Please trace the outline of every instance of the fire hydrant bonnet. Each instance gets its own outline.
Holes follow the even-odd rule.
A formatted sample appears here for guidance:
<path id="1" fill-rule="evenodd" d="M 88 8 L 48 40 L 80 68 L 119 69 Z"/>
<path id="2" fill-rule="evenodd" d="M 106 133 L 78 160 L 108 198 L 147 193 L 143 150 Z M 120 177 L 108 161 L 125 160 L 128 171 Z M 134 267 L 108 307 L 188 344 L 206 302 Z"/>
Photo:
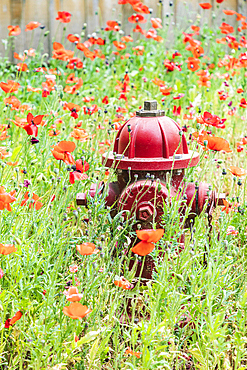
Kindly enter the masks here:
<path id="1" fill-rule="evenodd" d="M 199 163 L 199 154 L 188 150 L 186 139 L 178 124 L 170 118 L 165 116 L 163 110 L 157 110 L 157 101 L 145 101 L 143 110 L 136 112 L 136 116 L 128 120 L 119 131 L 116 138 L 113 153 L 103 155 L 102 161 L 108 167 L 114 166 L 117 169 L 124 169 L 152 171 L 178 169 L 193 167 Z"/>

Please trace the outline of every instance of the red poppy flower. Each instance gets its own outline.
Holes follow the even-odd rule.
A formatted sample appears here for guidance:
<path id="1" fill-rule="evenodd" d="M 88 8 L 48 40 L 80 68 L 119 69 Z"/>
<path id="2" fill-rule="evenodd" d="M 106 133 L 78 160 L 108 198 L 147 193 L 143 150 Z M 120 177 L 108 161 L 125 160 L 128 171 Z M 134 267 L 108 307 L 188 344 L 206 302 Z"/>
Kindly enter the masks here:
<path id="1" fill-rule="evenodd" d="M 200 5 L 202 9 L 208 9 L 212 8 L 212 5 L 209 3 L 199 3 L 199 5 Z"/>
<path id="2" fill-rule="evenodd" d="M 108 96 L 106 96 L 102 99 L 102 103 L 105 104 L 109 104 L 109 100 Z"/>
<path id="3" fill-rule="evenodd" d="M 129 42 L 133 42 L 133 38 L 130 36 L 123 36 L 122 38 L 121 36 L 121 41 L 124 42 L 128 43 Z"/>
<path id="4" fill-rule="evenodd" d="M 78 302 L 74 302 L 69 305 L 71 306 L 65 306 L 63 309 L 63 313 L 73 319 L 80 319 L 92 312 L 87 306 L 83 305 Z"/>
<path id="5" fill-rule="evenodd" d="M 219 128 L 225 128 L 225 124 L 223 123 L 227 120 L 225 119 L 221 119 L 216 115 L 212 115 L 212 114 L 208 112 L 204 112 L 203 116 L 198 117 L 197 120 L 198 123 L 212 126 Z"/>
<path id="6" fill-rule="evenodd" d="M 234 32 L 234 28 L 228 24 L 224 22 L 223 22 L 219 28 L 220 28 L 221 32 L 221 33 L 226 34 L 232 33 Z"/>
<path id="7" fill-rule="evenodd" d="M 62 23 L 68 23 L 72 20 L 70 19 L 71 17 L 71 13 L 64 11 L 62 12 L 58 12 L 58 16 L 57 16 L 56 20 L 58 20 Z"/>
<path id="8" fill-rule="evenodd" d="M 144 256 L 152 252 L 155 246 L 153 243 L 155 243 L 161 239 L 164 233 L 163 229 L 152 230 L 154 229 L 145 229 L 143 230 L 136 230 L 137 236 L 140 240 L 141 238 L 141 242 L 140 242 L 135 246 L 131 249 L 132 252 L 141 256 Z"/>
<path id="9" fill-rule="evenodd" d="M 93 243 L 85 242 L 80 245 L 76 245 L 76 248 L 78 252 L 82 255 L 89 255 L 96 254 L 100 251 L 97 249 L 95 249 L 95 244 Z"/>
<path id="10" fill-rule="evenodd" d="M 23 72 L 27 71 L 28 69 L 28 67 L 26 63 L 18 63 L 17 66 L 17 70 Z"/>
<path id="11" fill-rule="evenodd" d="M 11 319 L 7 319 L 5 323 L 5 328 L 9 328 L 9 327 L 14 325 L 22 316 L 22 312 L 20 311 L 18 311 Z"/>
<path id="12" fill-rule="evenodd" d="M 0 82 L 0 86 L 5 93 L 11 93 L 15 92 L 19 89 L 20 85 L 18 82 L 12 80 L 8 80 L 7 83 L 3 82 Z"/>
<path id="13" fill-rule="evenodd" d="M 134 11 L 139 13 L 148 14 L 150 13 L 148 6 L 145 5 L 141 2 L 136 2 L 130 1 L 130 5 L 131 4 Z"/>
<path id="14" fill-rule="evenodd" d="M 95 104 L 94 104 L 90 107 L 86 107 L 84 106 L 83 108 L 85 116 L 86 114 L 87 116 L 87 114 L 91 116 L 92 114 L 97 112 L 98 110 L 98 106 Z"/>
<path id="15" fill-rule="evenodd" d="M 44 116 L 45 115 L 39 115 L 35 117 L 31 114 L 33 113 L 28 113 L 27 118 L 27 125 L 23 127 L 27 134 L 32 136 L 37 137 L 38 133 L 38 129 L 37 125 L 38 125 L 41 123 Z"/>
<path id="16" fill-rule="evenodd" d="M 67 37 L 68 40 L 73 43 L 75 42 L 79 42 L 80 41 L 80 37 L 72 34 L 69 34 Z"/>
<path id="17" fill-rule="evenodd" d="M 217 3 L 221 3 L 225 0 L 216 0 Z"/>
<path id="18" fill-rule="evenodd" d="M 70 172 L 69 182 L 72 184 L 74 184 L 75 180 L 84 180 L 88 178 L 88 176 L 85 172 L 89 169 L 89 165 L 85 160 L 83 163 L 81 159 L 77 159 L 79 160 L 76 160 L 76 170 L 72 172 Z"/>
<path id="19" fill-rule="evenodd" d="M 246 98 L 242 98 L 240 102 L 239 106 L 243 108 L 247 108 L 247 103 L 245 99 Z"/>
<path id="20" fill-rule="evenodd" d="M 223 12 L 227 15 L 232 15 L 236 14 L 236 12 L 232 10 L 223 10 Z"/>
<path id="21" fill-rule="evenodd" d="M 233 211 L 236 211 L 239 205 L 240 204 L 236 202 L 232 204 L 231 204 L 227 201 L 224 199 L 223 200 L 224 207 L 221 209 L 222 211 L 227 213 L 228 214 Z"/>
<path id="22" fill-rule="evenodd" d="M 173 87 L 169 87 L 169 88 L 165 86 L 161 86 L 160 89 L 160 93 L 161 91 L 162 95 L 167 96 L 171 94 L 172 88 Z"/>
<path id="23" fill-rule="evenodd" d="M 54 42 L 53 45 L 53 49 L 52 58 L 55 59 L 66 61 L 69 61 L 74 55 L 74 51 L 68 50 L 66 50 L 62 44 L 57 42 Z"/>
<path id="24" fill-rule="evenodd" d="M 175 116 L 179 116 L 181 113 L 181 106 L 177 107 L 178 106 L 174 106 L 173 109 L 173 115 Z"/>
<path id="25" fill-rule="evenodd" d="M 29 22 L 26 26 L 25 32 L 26 31 L 33 30 L 37 28 L 42 24 L 38 22 Z"/>
<path id="26" fill-rule="evenodd" d="M 119 31 L 120 29 L 119 25 L 116 21 L 112 21 L 110 20 L 106 22 L 107 26 L 105 29 L 105 31 Z"/>
<path id="27" fill-rule="evenodd" d="M 9 34 L 9 36 L 16 36 L 20 34 L 21 32 L 21 30 L 19 26 L 18 25 L 16 26 L 10 26 L 12 25 L 8 26 Z"/>
<path id="28" fill-rule="evenodd" d="M 114 46 L 118 49 L 116 50 L 120 50 L 118 51 L 126 49 L 126 44 L 122 43 L 123 42 L 113 41 Z"/>
<path id="29" fill-rule="evenodd" d="M 227 169 L 235 176 L 236 176 L 240 177 L 246 175 L 246 171 L 243 169 L 235 166 L 231 166 Z"/>
<path id="30" fill-rule="evenodd" d="M 142 27 L 137 24 L 135 28 L 133 29 L 133 33 L 134 32 L 138 33 L 139 32 L 144 35 L 145 35 L 145 31 L 141 28 Z"/>
<path id="31" fill-rule="evenodd" d="M 129 347 L 128 346 L 125 352 L 125 355 L 131 355 L 137 357 L 139 359 L 141 355 L 141 352 L 135 352 Z"/>
<path id="32" fill-rule="evenodd" d="M 12 253 L 17 251 L 17 248 L 13 245 L 15 244 L 4 244 L 0 243 L 0 254 L 4 255 L 8 255 Z"/>
<path id="33" fill-rule="evenodd" d="M 11 206 L 9 205 L 15 201 L 16 201 L 15 194 L 16 193 L 15 190 L 8 193 L 6 192 L 3 186 L 0 186 L 0 210 L 7 209 L 9 211 L 11 211 Z"/>
<path id="34" fill-rule="evenodd" d="M 69 165 L 70 164 L 74 164 L 75 162 L 75 161 L 71 154 L 75 149 L 76 147 L 75 143 L 70 141 L 62 141 L 55 146 L 53 146 L 53 148 L 52 153 L 55 159 L 60 160 Z"/>
<path id="35" fill-rule="evenodd" d="M 197 35 L 199 35 L 200 27 L 198 26 L 192 25 L 191 28 L 195 33 Z"/>
<path id="36" fill-rule="evenodd" d="M 192 57 L 187 57 L 189 58 L 185 61 L 187 64 L 187 68 L 194 72 L 195 71 L 199 69 L 200 64 L 200 60 L 196 58 Z"/>
<path id="37" fill-rule="evenodd" d="M 83 295 L 78 292 L 78 288 L 73 286 L 68 289 L 69 290 L 64 291 L 64 295 L 65 295 L 68 301 L 73 302 L 80 301 L 83 297 Z"/>
<path id="38" fill-rule="evenodd" d="M 123 277 L 118 278 L 118 276 L 114 282 L 115 285 L 125 290 L 128 290 L 133 289 L 134 285 L 129 282 L 128 280 Z"/>
<path id="39" fill-rule="evenodd" d="M 228 153 L 232 152 L 232 151 L 229 146 L 229 142 L 226 140 L 220 137 L 210 136 L 206 134 L 207 135 L 199 135 L 199 141 L 198 139 L 199 144 L 204 146 L 207 149 L 215 151 L 224 151 Z"/>
<path id="40" fill-rule="evenodd" d="M 152 27 L 155 29 L 160 28 L 161 30 L 162 26 L 162 20 L 159 18 L 151 18 Z"/>
<path id="41" fill-rule="evenodd" d="M 144 17 L 143 15 L 139 14 L 133 14 L 132 16 L 128 18 L 128 21 L 131 23 L 146 23 L 147 21 Z"/>
<path id="42" fill-rule="evenodd" d="M 27 191 L 24 195 L 24 199 L 21 203 L 21 206 L 25 206 L 30 198 L 31 200 L 29 204 L 29 208 L 36 208 L 34 209 L 39 210 L 43 205 L 39 200 L 40 198 L 35 193 L 31 194 L 28 192 Z"/>

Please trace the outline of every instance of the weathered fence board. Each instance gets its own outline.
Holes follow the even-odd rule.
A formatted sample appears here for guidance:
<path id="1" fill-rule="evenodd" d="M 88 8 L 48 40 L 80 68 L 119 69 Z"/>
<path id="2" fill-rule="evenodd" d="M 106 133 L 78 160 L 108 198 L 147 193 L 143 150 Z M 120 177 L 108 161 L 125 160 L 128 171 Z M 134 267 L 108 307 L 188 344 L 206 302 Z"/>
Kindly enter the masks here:
<path id="1" fill-rule="evenodd" d="M 62 41 L 63 27 L 67 28 L 66 33 L 74 33 L 81 34 L 84 23 L 87 23 L 86 35 L 91 33 L 105 26 L 107 20 L 120 20 L 126 33 L 130 33 L 131 27 L 127 20 L 133 12 L 131 5 L 118 5 L 118 0 L 0 0 L 0 40 L 8 39 L 8 25 L 19 25 L 22 31 L 15 41 L 14 51 L 20 52 L 31 47 L 37 48 L 41 34 L 46 30 L 51 31 L 44 41 L 44 51 L 51 53 L 51 45 L 54 38 L 58 41 Z M 218 5 L 216 0 L 210 0 L 213 7 L 211 10 L 203 11 L 197 4 L 205 1 L 191 0 L 186 1 L 180 0 L 173 1 L 173 5 L 170 7 L 170 0 L 164 0 L 162 5 L 156 0 L 143 0 L 143 3 L 153 9 L 153 16 L 163 18 L 164 23 L 170 22 L 169 32 L 172 33 L 173 21 L 181 28 L 181 32 L 187 29 L 190 24 L 197 22 L 201 24 L 205 21 L 218 25 L 224 20 L 229 23 L 233 24 L 235 20 L 236 16 L 226 16 L 221 9 L 231 9 L 238 11 L 247 16 L 247 2 L 244 0 L 225 0 L 222 4 Z M 72 15 L 71 23 L 63 24 L 55 20 L 58 11 L 69 11 Z M 45 30 L 36 29 L 32 37 L 33 32 L 25 32 L 25 25 L 31 21 L 37 21 L 45 26 Z M 0 44 L 0 54 L 4 56 L 4 43 Z M 212 20 L 213 11 L 216 15 L 216 19 Z"/>

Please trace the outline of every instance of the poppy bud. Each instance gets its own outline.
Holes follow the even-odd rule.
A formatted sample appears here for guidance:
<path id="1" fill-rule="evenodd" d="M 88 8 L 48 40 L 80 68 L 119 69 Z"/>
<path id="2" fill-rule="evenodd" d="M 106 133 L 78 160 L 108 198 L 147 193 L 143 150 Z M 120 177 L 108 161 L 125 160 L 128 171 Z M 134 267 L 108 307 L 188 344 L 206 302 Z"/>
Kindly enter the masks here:
<path id="1" fill-rule="evenodd" d="M 50 32 L 48 29 L 44 34 L 45 37 L 48 36 L 48 35 Z"/>

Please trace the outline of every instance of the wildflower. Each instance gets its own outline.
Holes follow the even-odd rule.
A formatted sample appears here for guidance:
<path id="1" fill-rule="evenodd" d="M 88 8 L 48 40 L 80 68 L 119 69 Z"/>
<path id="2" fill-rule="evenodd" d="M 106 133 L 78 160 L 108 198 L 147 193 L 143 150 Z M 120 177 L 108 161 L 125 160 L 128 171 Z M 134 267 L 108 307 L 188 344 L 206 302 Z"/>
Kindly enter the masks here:
<path id="1" fill-rule="evenodd" d="M 21 30 L 19 26 L 18 25 L 16 26 L 10 26 L 12 25 L 8 26 L 9 34 L 9 36 L 16 36 L 20 34 L 21 32 Z"/>
<path id="2" fill-rule="evenodd" d="M 141 355 L 141 352 L 135 352 L 129 347 L 128 346 L 125 352 L 125 355 L 131 355 L 135 356 L 139 359 Z"/>
<path id="3" fill-rule="evenodd" d="M 193 57 L 189 57 L 185 62 L 187 63 L 187 68 L 194 72 L 195 71 L 197 71 L 199 69 L 200 61 L 199 59 Z"/>
<path id="4" fill-rule="evenodd" d="M 133 42 L 133 38 L 130 36 L 123 36 L 122 38 L 121 36 L 121 41 L 124 42 L 128 43 L 129 42 Z"/>
<path id="5" fill-rule="evenodd" d="M 114 46 L 120 51 L 120 50 L 124 50 L 126 48 L 126 44 L 122 43 L 123 42 L 113 41 Z"/>
<path id="6" fill-rule="evenodd" d="M 246 175 L 246 171 L 243 169 L 235 166 L 231 166 L 228 168 L 231 173 L 235 176 L 241 177 L 242 176 Z"/>
<path id="7" fill-rule="evenodd" d="M 153 251 L 154 247 L 156 246 L 152 243 L 154 243 L 158 242 L 162 237 L 164 233 L 163 229 L 152 230 L 154 229 L 146 229 L 142 230 L 136 230 L 137 236 L 141 241 L 135 246 L 131 249 L 132 252 L 141 256 L 145 256 Z"/>
<path id="8" fill-rule="evenodd" d="M 225 119 L 221 119 L 216 115 L 214 115 L 208 112 L 203 112 L 205 113 L 201 116 L 197 118 L 197 122 L 201 124 L 210 125 L 219 128 L 225 128 L 225 124 L 223 123 L 227 120 Z"/>
<path id="9" fill-rule="evenodd" d="M 90 313 L 92 312 L 92 310 L 88 308 L 88 307 L 77 302 L 74 302 L 69 305 L 71 306 L 65 306 L 63 309 L 63 313 L 73 319 L 80 319 L 86 316 Z"/>
<path id="10" fill-rule="evenodd" d="M 81 141 L 79 142 L 84 142 L 88 140 L 89 137 L 87 132 L 85 131 L 87 130 L 82 129 L 74 128 L 70 135 L 72 137 L 75 139 Z"/>
<path id="11" fill-rule="evenodd" d="M 87 174 L 85 174 L 86 170 L 87 172 L 89 168 L 89 164 L 85 161 L 83 163 L 81 159 L 77 159 L 79 160 L 76 160 L 76 167 L 75 171 L 71 172 L 70 173 L 69 183 L 74 184 L 75 180 L 84 180 L 88 178 Z"/>
<path id="12" fill-rule="evenodd" d="M 60 160 L 67 164 L 74 164 L 75 162 L 75 161 L 71 154 L 75 149 L 76 147 L 75 143 L 74 143 L 70 141 L 62 141 L 55 146 L 53 146 L 53 148 L 52 153 L 55 159 Z"/>
<path id="13" fill-rule="evenodd" d="M 22 312 L 20 311 L 18 311 L 11 319 L 7 319 L 5 323 L 5 328 L 9 328 L 9 327 L 14 325 L 22 316 Z"/>
<path id="14" fill-rule="evenodd" d="M 15 191 L 15 190 L 8 193 L 6 192 L 3 186 L 0 186 L 0 210 L 7 209 L 9 211 L 11 211 L 11 208 L 10 203 L 12 203 L 17 200 L 16 199 L 14 196 L 16 192 Z"/>
<path id="15" fill-rule="evenodd" d="M 234 226 L 229 226 L 227 229 L 226 235 L 234 235 L 235 236 L 239 234 L 239 233 L 235 228 Z"/>
<path id="16" fill-rule="evenodd" d="M 224 22 L 223 22 L 219 28 L 220 28 L 221 32 L 221 33 L 226 34 L 232 33 L 234 32 L 234 28 L 228 24 Z"/>
<path id="17" fill-rule="evenodd" d="M 66 50 L 62 44 L 57 42 L 54 42 L 53 45 L 53 51 L 52 58 L 55 59 L 66 61 L 69 61 L 74 56 L 74 52 L 70 50 Z"/>
<path id="18" fill-rule="evenodd" d="M 62 23 L 68 23 L 72 20 L 70 19 L 71 17 L 71 13 L 64 11 L 60 12 L 59 10 L 56 20 L 58 20 Z"/>
<path id="19" fill-rule="evenodd" d="M 31 114 L 33 113 L 28 113 L 27 118 L 27 122 L 28 124 L 23 127 L 24 129 L 27 133 L 29 135 L 37 137 L 38 133 L 38 129 L 37 125 L 38 125 L 41 123 L 44 116 L 45 115 L 39 115 L 35 117 Z"/>
<path id="20" fill-rule="evenodd" d="M 27 187 L 32 184 L 31 183 L 29 180 L 25 179 L 24 180 L 23 186 L 27 188 L 29 188 Z"/>
<path id="21" fill-rule="evenodd" d="M 78 271 L 78 266 L 76 265 L 70 265 L 69 268 L 70 272 L 74 273 Z"/>
<path id="22" fill-rule="evenodd" d="M 174 106 L 173 109 L 173 115 L 175 116 L 179 116 L 181 113 L 181 106 L 177 107 L 178 106 Z"/>
<path id="23" fill-rule="evenodd" d="M 67 37 L 68 40 L 73 43 L 78 42 L 80 41 L 80 37 L 76 35 L 71 34 L 70 33 Z"/>
<path id="24" fill-rule="evenodd" d="M 131 23 L 146 23 L 147 21 L 144 17 L 143 15 L 139 14 L 133 14 L 132 16 L 128 18 L 128 21 Z"/>
<path id="25" fill-rule="evenodd" d="M 227 15 L 232 15 L 236 14 L 236 12 L 232 10 L 227 10 L 223 9 L 223 13 L 225 13 Z"/>
<path id="26" fill-rule="evenodd" d="M 246 98 L 242 98 L 240 102 L 239 106 L 245 109 L 247 108 L 247 103 L 245 99 Z"/>
<path id="27" fill-rule="evenodd" d="M 117 278 L 119 277 L 116 277 L 114 283 L 117 286 L 125 290 L 128 290 L 133 289 L 134 285 L 129 282 L 128 280 L 123 277 Z"/>
<path id="28" fill-rule="evenodd" d="M 25 206 L 30 199 L 29 207 L 30 209 L 32 208 L 36 208 L 34 209 L 39 210 L 43 205 L 39 200 L 40 198 L 34 193 L 30 195 L 29 191 L 24 194 L 24 199 L 21 203 L 21 206 Z"/>
<path id="29" fill-rule="evenodd" d="M 4 273 L 2 269 L 0 267 L 0 280 L 4 275 Z"/>
<path id="30" fill-rule="evenodd" d="M 100 251 L 95 249 L 95 243 L 85 242 L 80 245 L 76 245 L 76 248 L 78 252 L 82 255 L 89 255 L 96 254 Z"/>
<path id="31" fill-rule="evenodd" d="M 116 21 L 112 21 L 110 20 L 106 22 L 107 26 L 105 29 L 105 31 L 119 31 L 120 29 L 120 28 L 117 22 Z"/>
<path id="32" fill-rule="evenodd" d="M 2 90 L 6 93 L 11 93 L 15 92 L 19 89 L 20 85 L 18 82 L 12 80 L 8 80 L 7 83 L 1 82 L 0 81 L 0 86 Z"/>
<path id="33" fill-rule="evenodd" d="M 236 211 L 238 206 L 239 206 L 239 203 L 235 202 L 236 203 L 230 204 L 229 202 L 224 199 L 223 200 L 224 207 L 221 209 L 222 211 L 227 213 L 228 214 L 230 213 L 228 212 Z"/>
<path id="34" fill-rule="evenodd" d="M 212 8 L 212 5 L 209 3 L 199 3 L 200 7 L 203 9 L 208 9 Z"/>
<path id="35" fill-rule="evenodd" d="M 26 26 L 26 27 L 25 31 L 29 31 L 33 30 L 37 28 L 41 25 L 41 23 L 33 21 L 34 22 L 29 22 Z"/>
<path id="36" fill-rule="evenodd" d="M 156 29 L 158 28 L 162 28 L 162 20 L 159 18 L 151 18 L 152 27 Z"/>
<path id="37" fill-rule="evenodd" d="M 13 245 L 15 244 L 4 244 L 0 243 L 0 254 L 4 255 L 8 255 L 12 253 L 17 251 L 17 248 Z"/>
<path id="38" fill-rule="evenodd" d="M 68 288 L 70 289 L 63 291 L 65 292 L 63 292 L 66 297 L 68 301 L 73 302 L 80 301 L 83 297 L 83 295 L 78 292 L 78 288 L 73 286 L 71 287 Z"/>
<path id="39" fill-rule="evenodd" d="M 102 99 L 102 103 L 105 104 L 109 104 L 109 100 L 108 96 L 106 96 Z"/>

